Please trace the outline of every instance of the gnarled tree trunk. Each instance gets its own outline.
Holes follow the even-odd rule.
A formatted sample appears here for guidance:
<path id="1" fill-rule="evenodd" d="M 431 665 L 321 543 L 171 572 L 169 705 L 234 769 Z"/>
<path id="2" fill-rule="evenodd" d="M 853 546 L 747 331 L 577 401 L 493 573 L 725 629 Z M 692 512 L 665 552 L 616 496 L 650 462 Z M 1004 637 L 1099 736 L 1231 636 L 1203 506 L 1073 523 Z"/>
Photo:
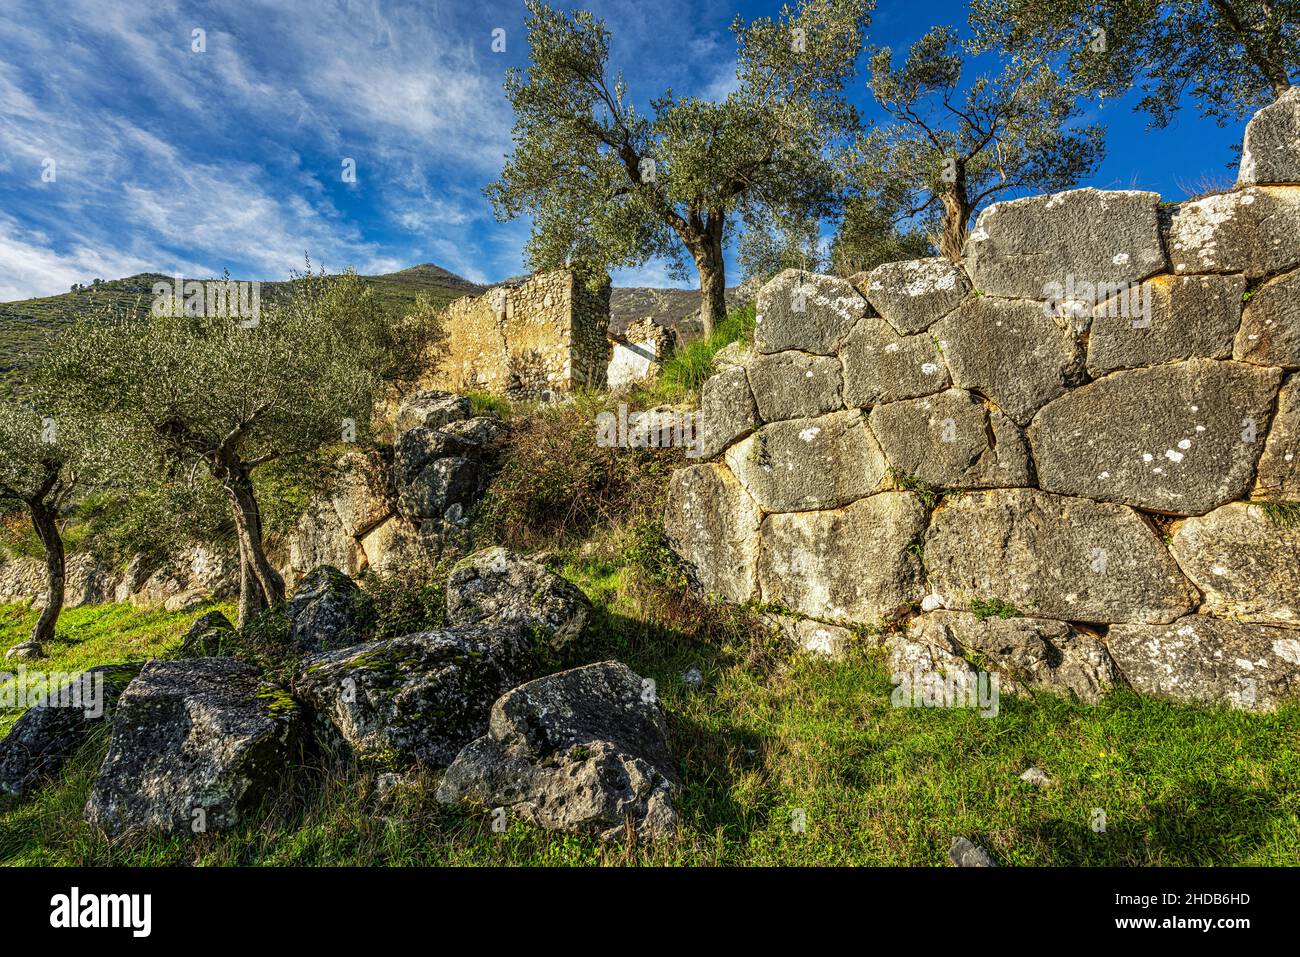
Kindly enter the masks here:
<path id="1" fill-rule="evenodd" d="M 691 251 L 697 268 L 701 295 L 700 316 L 704 337 L 708 338 L 726 315 L 726 302 L 725 265 L 722 245 L 723 219 L 720 213 L 711 212 L 708 224 L 699 240 L 691 246 Z"/>
<path id="2" fill-rule="evenodd" d="M 953 262 L 960 261 L 968 231 L 971 209 L 966 190 L 964 170 L 958 168 L 956 179 L 941 197 L 944 209 L 943 229 L 940 241 L 940 254 Z"/>
<path id="3" fill-rule="evenodd" d="M 264 552 L 262 522 L 251 479 L 243 463 L 233 463 L 228 466 L 224 484 L 230 498 L 239 547 L 240 569 L 240 595 L 238 617 L 238 626 L 243 627 L 258 613 L 284 600 L 285 592 L 283 579 L 270 563 Z"/>
<path id="4" fill-rule="evenodd" d="M 64 603 L 65 593 L 65 550 L 57 524 L 57 512 L 40 499 L 27 502 L 32 523 L 45 552 L 46 574 L 46 596 L 45 605 L 33 629 L 30 642 L 38 648 L 44 643 L 54 638 L 56 624 Z"/>

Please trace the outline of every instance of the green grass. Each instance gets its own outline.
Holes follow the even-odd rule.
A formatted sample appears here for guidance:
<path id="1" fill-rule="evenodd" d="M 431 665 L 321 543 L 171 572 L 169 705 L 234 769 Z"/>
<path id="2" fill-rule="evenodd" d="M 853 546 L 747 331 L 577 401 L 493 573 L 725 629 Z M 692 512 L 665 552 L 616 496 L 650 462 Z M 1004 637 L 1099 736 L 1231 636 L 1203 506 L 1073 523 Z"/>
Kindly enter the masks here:
<path id="1" fill-rule="evenodd" d="M 1258 506 L 1274 525 L 1284 528 L 1300 526 L 1300 502 L 1281 500 L 1255 500 L 1249 503 Z"/>
<path id="2" fill-rule="evenodd" d="M 731 311 L 707 339 L 697 339 L 682 346 L 665 362 L 658 379 L 637 391 L 635 398 L 646 405 L 680 401 L 698 396 L 703 383 L 714 373 L 713 359 L 721 349 L 733 342 L 752 343 L 756 309 L 751 305 Z"/>
<path id="3" fill-rule="evenodd" d="M 194 620 L 206 611 L 219 610 L 233 617 L 234 605 L 212 603 L 187 612 L 174 613 L 139 609 L 127 604 L 105 604 L 64 610 L 59 619 L 55 640 L 45 645 L 46 659 L 25 664 L 28 671 L 74 673 L 96 665 L 122 663 L 166 656 L 174 651 Z M 25 604 L 0 604 L 0 657 L 12 647 L 27 640 L 38 615 Z M 22 711 L 0 708 L 0 733 L 5 733 Z M 0 687 L 13 679 L 18 667 L 12 663 L 0 664 Z"/>
<path id="4" fill-rule="evenodd" d="M 842 665 L 808 659 L 757 636 L 714 643 L 685 635 L 647 597 L 628 563 L 629 536 L 613 531 L 562 556 L 562 571 L 593 599 L 596 613 L 586 633 L 554 667 L 615 657 L 656 681 L 685 785 L 678 801 L 683 831 L 676 842 L 636 849 L 541 831 L 514 819 L 504 834 L 493 833 L 487 810 L 439 807 L 432 797 L 432 778 L 419 776 L 395 797 L 381 802 L 370 779 L 352 772 L 304 771 L 289 799 L 277 800 L 232 833 L 187 839 L 107 841 L 87 831 L 80 814 L 107 741 L 102 734 L 33 802 L 0 812 L 0 862 L 12 864 L 107 864 L 428 865 L 444 864 L 941 865 L 953 836 L 969 836 L 1010 865 L 1296 865 L 1300 844 L 1300 707 L 1265 715 L 1175 705 L 1118 691 L 1093 708 L 1046 696 L 1020 700 L 1004 697 L 995 719 L 969 711 L 893 708 L 889 675 L 864 644 Z M 77 665 L 165 652 L 195 612 L 178 618 L 112 608 L 71 612 L 67 634 L 79 640 L 55 659 Z M 1017 780 L 1030 764 L 1045 770 L 1056 783 L 1038 790 Z M 692 692 L 679 678 L 692 665 L 705 675 L 704 687 Z M 1107 816 L 1103 834 L 1092 829 L 1097 808 Z M 7 642 L 22 637 L 12 622 L 2 632 Z M 803 811 L 805 832 L 792 827 L 795 811 Z"/>

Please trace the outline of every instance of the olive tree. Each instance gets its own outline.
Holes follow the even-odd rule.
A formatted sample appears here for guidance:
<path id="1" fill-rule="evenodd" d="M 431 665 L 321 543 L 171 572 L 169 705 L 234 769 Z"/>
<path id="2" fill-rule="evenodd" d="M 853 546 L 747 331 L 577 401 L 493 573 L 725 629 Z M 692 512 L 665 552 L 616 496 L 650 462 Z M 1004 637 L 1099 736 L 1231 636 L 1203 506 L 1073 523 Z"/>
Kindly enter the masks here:
<path id="1" fill-rule="evenodd" d="M 1136 86 L 1142 92 L 1137 108 L 1148 113 L 1155 127 L 1167 126 L 1188 94 L 1194 98 L 1202 114 L 1223 124 L 1249 115 L 1283 94 L 1300 76 L 1300 0 L 973 0 L 970 21 L 981 48 L 1000 47 L 1014 54 L 1058 53 L 1072 82 L 1079 90 L 1117 98 Z"/>
<path id="2" fill-rule="evenodd" d="M 16 400 L 0 400 L 0 507 L 24 509 L 45 553 L 45 602 L 24 650 L 33 655 L 41 654 L 43 645 L 54 637 L 55 627 L 63 606 L 65 589 L 65 550 L 58 520 L 77 486 L 86 462 L 85 449 L 76 430 L 58 418 L 40 413 Z"/>
<path id="3" fill-rule="evenodd" d="M 854 150 L 851 176 L 861 194 L 872 196 L 881 207 L 899 210 L 900 218 L 932 224 L 941 256 L 959 259 L 971 219 L 981 206 L 1001 194 L 1017 191 L 1048 192 L 1069 188 L 1097 166 L 1103 156 L 1103 129 L 1098 125 L 1071 125 L 1080 113 L 1077 96 L 1042 59 L 1027 55 L 1007 59 L 998 75 L 978 77 L 962 90 L 962 73 L 968 56 L 951 27 L 934 27 L 912 46 L 900 65 L 887 47 L 872 52 L 870 90 L 891 121 L 865 131 Z"/>
<path id="4" fill-rule="evenodd" d="M 828 147 L 857 127 L 856 113 L 842 96 L 861 50 L 872 4 L 861 0 L 799 0 L 797 8 L 784 7 L 778 18 L 732 23 L 737 45 L 736 89 L 718 102 L 664 92 L 643 113 L 630 102 L 622 75 L 609 73 L 610 34 L 603 22 L 588 12 L 559 13 L 540 0 L 527 0 L 531 65 L 508 72 L 505 87 L 516 116 L 514 147 L 499 178 L 484 190 L 501 221 L 527 214 L 533 219 L 527 255 L 533 269 L 580 263 L 596 271 L 639 265 L 655 257 L 667 258 L 677 275 L 684 275 L 683 249 L 695 263 L 702 298 L 700 316 L 706 335 L 725 312 L 724 248 L 737 217 L 753 222 L 772 209 L 799 217 L 818 217 L 834 207 L 835 178 Z"/>
<path id="5" fill-rule="evenodd" d="M 267 557 L 254 474 L 263 466 L 307 456 L 335 443 L 356 441 L 367 433 L 387 378 L 408 376 L 417 366 L 414 358 L 439 335 L 439 316 L 425 303 L 397 327 L 361 279 L 351 272 L 330 278 L 309 269 L 292 283 L 287 295 L 261 304 L 258 316 L 235 316 L 199 309 L 199 315 L 175 315 L 164 306 L 139 317 L 80 320 L 61 335 L 49 361 L 48 378 L 70 408 L 97 422 L 110 445 L 124 455 L 135 455 L 180 481 L 204 471 L 225 493 L 238 544 L 240 575 L 239 622 L 284 599 L 284 582 Z"/>

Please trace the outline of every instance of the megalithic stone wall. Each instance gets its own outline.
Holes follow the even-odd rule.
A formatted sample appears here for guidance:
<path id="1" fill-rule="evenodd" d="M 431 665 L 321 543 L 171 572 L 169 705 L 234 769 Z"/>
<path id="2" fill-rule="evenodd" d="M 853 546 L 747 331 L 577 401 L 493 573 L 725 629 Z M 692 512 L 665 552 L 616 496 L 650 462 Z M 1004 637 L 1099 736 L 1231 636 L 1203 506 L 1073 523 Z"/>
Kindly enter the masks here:
<path id="1" fill-rule="evenodd" d="M 1232 192 L 1182 204 L 1163 203 L 1155 192 L 1084 189 L 993 204 L 980 215 L 958 265 L 942 259 L 892 263 L 848 280 L 787 270 L 762 288 L 752 357 L 707 381 L 699 415 L 708 462 L 680 470 L 672 478 L 666 522 L 669 537 L 703 589 L 734 602 L 753 600 L 786 609 L 791 635 L 816 634 L 818 648 L 840 647 L 854 624 L 878 635 L 896 671 L 928 670 L 973 677 L 978 667 L 999 671 L 1003 690 L 1042 686 L 1092 701 L 1116 682 L 1172 698 L 1266 709 L 1300 692 L 1300 524 L 1286 521 L 1300 503 L 1300 94 L 1296 89 L 1250 122 L 1240 182 Z"/>
<path id="2" fill-rule="evenodd" d="M 577 387 L 604 388 L 609 356 L 608 331 L 610 286 L 607 278 L 593 290 L 576 271 L 563 269 L 537 274 L 517 282 L 495 286 L 479 297 L 465 297 L 449 304 L 446 315 L 447 344 L 434 370 L 421 381 L 421 387 L 454 391 L 479 390 L 519 396 L 534 396 L 549 391 L 570 391 Z"/>

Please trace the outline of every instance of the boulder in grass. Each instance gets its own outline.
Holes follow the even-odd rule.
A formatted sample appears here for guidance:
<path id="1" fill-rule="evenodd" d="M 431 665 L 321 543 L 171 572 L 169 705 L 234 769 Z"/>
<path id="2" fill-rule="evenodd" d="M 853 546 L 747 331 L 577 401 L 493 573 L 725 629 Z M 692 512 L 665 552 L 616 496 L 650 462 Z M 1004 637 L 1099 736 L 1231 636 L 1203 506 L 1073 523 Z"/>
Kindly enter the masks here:
<path id="1" fill-rule="evenodd" d="M 141 670 L 142 664 L 137 663 L 94 667 L 43 696 L 18 719 L 0 743 L 0 792 L 22 798 L 28 796 L 34 787 L 56 775 L 70 756 L 82 745 L 93 731 L 111 716 L 124 689 Z"/>
<path id="2" fill-rule="evenodd" d="M 617 839 L 632 832 L 640 839 L 659 840 L 675 833 L 677 817 L 673 802 L 680 785 L 667 740 L 667 728 L 652 685 L 619 662 L 609 661 L 573 669 L 530 682 L 505 694 L 493 705 L 487 733 L 465 747 L 448 769 L 436 795 L 441 802 L 450 803 L 466 800 L 489 807 L 505 807 L 544 828 Z"/>
<path id="3" fill-rule="evenodd" d="M 322 565 L 306 577 L 285 607 L 285 613 L 291 623 L 289 639 L 292 645 L 301 650 L 316 651 L 346 647 L 363 641 L 368 635 L 370 619 L 364 596 L 354 581 L 337 569 Z"/>
<path id="4" fill-rule="evenodd" d="M 500 547 L 492 547 L 472 554 L 454 567 L 450 575 L 447 590 L 448 620 L 454 625 L 471 625 L 493 623 L 519 623 L 554 647 L 574 639 L 583 629 L 591 613 L 591 603 L 576 586 L 537 563 Z"/>
<path id="5" fill-rule="evenodd" d="M 87 822 L 112 836 L 138 831 L 173 835 L 230 829 L 277 788 L 299 747 L 300 709 L 283 689 L 264 681 L 259 668 L 228 656 L 185 660 L 156 660 L 145 665 L 119 698 L 108 752 L 100 769 L 85 810 Z"/>
<path id="6" fill-rule="evenodd" d="M 433 768 L 446 767 L 465 744 L 485 732 L 492 702 L 535 672 L 531 632 L 521 626 L 495 624 L 418 633 L 311 655 L 304 659 L 294 679 L 295 692 L 310 710 L 317 738 L 343 759 L 376 771 L 398 771 L 420 764 Z"/>

